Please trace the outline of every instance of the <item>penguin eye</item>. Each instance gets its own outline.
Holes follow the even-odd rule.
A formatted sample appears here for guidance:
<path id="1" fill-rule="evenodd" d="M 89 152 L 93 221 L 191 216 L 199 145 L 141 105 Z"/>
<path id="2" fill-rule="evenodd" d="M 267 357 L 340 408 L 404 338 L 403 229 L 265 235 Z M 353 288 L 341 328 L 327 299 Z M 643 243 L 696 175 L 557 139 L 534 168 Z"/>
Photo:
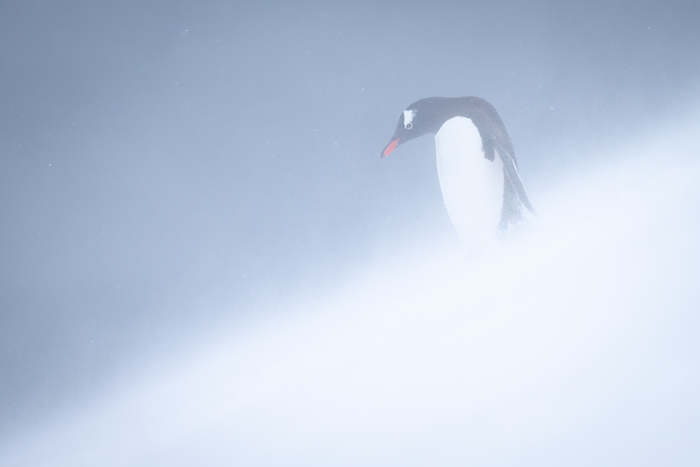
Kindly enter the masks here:
<path id="1" fill-rule="evenodd" d="M 409 130 L 413 127 L 412 122 L 416 112 L 413 108 L 412 110 L 408 110 L 404 111 L 403 115 L 404 119 L 404 129 Z"/>

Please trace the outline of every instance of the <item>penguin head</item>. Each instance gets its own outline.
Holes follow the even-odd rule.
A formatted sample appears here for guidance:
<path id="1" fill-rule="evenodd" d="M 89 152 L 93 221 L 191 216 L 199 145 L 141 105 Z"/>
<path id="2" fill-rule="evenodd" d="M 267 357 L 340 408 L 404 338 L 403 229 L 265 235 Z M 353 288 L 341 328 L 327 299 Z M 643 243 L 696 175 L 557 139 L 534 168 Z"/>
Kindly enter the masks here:
<path id="1" fill-rule="evenodd" d="M 396 147 L 408 141 L 426 134 L 436 134 L 445 120 L 444 116 L 435 110 L 444 98 L 428 98 L 417 101 L 412 104 L 399 116 L 399 120 L 395 131 L 389 143 L 382 151 L 381 157 L 384 158 L 390 155 Z"/>

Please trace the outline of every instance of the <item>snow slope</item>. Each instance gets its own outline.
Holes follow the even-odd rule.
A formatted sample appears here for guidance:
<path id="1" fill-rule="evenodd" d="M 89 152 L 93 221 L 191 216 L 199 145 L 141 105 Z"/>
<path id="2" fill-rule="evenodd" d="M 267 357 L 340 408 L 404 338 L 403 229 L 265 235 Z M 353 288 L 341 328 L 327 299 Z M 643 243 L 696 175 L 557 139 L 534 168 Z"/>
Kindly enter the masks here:
<path id="1" fill-rule="evenodd" d="M 476 257 L 464 257 L 453 244 L 437 245 L 377 264 L 335 292 L 242 331 L 212 337 L 182 365 L 131 381 L 112 395 L 7 446 L 0 453 L 0 466 L 293 465 L 398 465 L 543 466 L 700 465 L 700 225 L 700 145 L 691 126 L 617 152 L 604 167 L 564 179 L 547 192 L 532 190 L 540 222 L 496 249 Z"/>

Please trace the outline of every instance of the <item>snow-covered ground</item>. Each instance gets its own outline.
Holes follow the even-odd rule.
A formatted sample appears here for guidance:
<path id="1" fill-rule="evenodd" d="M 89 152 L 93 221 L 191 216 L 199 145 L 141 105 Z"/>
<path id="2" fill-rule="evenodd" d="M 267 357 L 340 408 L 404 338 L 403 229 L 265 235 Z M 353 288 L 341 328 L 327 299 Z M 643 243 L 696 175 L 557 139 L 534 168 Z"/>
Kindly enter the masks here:
<path id="1" fill-rule="evenodd" d="M 0 456 L 2 466 L 227 466 L 458 465 L 463 466 L 700 465 L 700 144 L 695 124 L 617 151 L 583 175 L 570 174 L 547 191 L 531 188 L 539 223 L 494 251 L 465 258 L 453 244 L 435 245 L 373 266 L 335 292 L 228 335 L 228 331 L 211 337 L 181 365 L 134 380 L 107 396 L 5 447 Z"/>

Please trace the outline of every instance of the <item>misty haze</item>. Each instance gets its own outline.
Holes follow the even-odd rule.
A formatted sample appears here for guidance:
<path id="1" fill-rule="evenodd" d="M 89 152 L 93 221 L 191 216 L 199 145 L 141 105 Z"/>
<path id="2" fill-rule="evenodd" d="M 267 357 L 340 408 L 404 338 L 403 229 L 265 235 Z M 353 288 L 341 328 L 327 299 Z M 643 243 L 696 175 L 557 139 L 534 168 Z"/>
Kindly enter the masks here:
<path id="1" fill-rule="evenodd" d="M 696 1 L 486 2 L 309 2 L 159 1 L 87 2 L 4 2 L 0 13 L 0 466 L 244 465 L 695 466 L 700 464 L 700 8 Z M 472 254 L 464 248 L 444 206 L 436 164 L 435 138 L 429 134 L 405 143 L 384 160 L 380 156 L 408 104 L 429 96 L 480 96 L 495 106 L 512 140 L 520 176 L 538 215 L 492 248 Z"/>

